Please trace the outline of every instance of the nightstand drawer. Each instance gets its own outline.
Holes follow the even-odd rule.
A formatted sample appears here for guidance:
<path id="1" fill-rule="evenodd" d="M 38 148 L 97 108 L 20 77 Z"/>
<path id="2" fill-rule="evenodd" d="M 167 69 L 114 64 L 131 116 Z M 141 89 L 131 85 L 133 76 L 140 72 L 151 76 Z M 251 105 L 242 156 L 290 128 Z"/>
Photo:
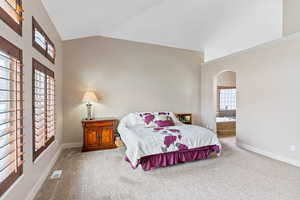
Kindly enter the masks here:
<path id="1" fill-rule="evenodd" d="M 88 127 L 110 127 L 114 126 L 114 121 L 103 121 L 99 122 L 94 122 L 86 123 L 85 126 Z"/>

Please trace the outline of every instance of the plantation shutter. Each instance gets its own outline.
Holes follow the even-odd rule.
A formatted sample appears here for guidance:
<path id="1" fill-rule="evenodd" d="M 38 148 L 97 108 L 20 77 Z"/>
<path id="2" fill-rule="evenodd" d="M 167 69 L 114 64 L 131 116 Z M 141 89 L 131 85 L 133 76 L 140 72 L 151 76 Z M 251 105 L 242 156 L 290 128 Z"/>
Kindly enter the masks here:
<path id="1" fill-rule="evenodd" d="M 0 0 L 2 1 L 1 6 L 15 21 L 16 23 L 20 23 L 22 20 L 22 15 L 23 9 L 21 5 L 21 1 L 17 0 Z"/>
<path id="2" fill-rule="evenodd" d="M 53 138 L 55 135 L 55 96 L 55 83 L 54 74 L 52 71 L 48 71 L 47 76 L 47 138 Z"/>
<path id="3" fill-rule="evenodd" d="M 33 59 L 33 128 L 34 132 L 33 151 L 34 149 L 33 156 L 34 161 L 54 140 L 55 134 L 55 85 L 54 72 L 47 68 L 37 61 Z"/>
<path id="4" fill-rule="evenodd" d="M 22 51 L 0 36 L 0 196 L 7 190 L 22 173 L 23 169 L 23 93 L 23 84 Z"/>
<path id="5" fill-rule="evenodd" d="M 38 23 L 35 19 L 36 18 L 32 17 L 32 27 L 33 43 L 33 47 L 37 50 L 53 63 L 55 63 L 56 51 L 54 43 L 52 42 L 43 29 Z"/>

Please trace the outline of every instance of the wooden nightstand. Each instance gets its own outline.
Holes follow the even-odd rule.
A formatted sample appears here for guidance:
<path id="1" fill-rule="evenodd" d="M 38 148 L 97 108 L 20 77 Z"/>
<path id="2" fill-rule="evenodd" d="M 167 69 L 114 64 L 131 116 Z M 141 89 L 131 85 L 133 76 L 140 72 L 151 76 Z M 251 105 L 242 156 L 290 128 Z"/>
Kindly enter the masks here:
<path id="1" fill-rule="evenodd" d="M 83 129 L 83 145 L 82 150 L 83 152 L 96 150 L 107 149 L 115 148 L 115 136 L 116 128 L 118 120 L 117 119 L 109 118 L 98 118 L 100 119 L 88 120 L 84 120 L 82 121 Z"/>
<path id="2" fill-rule="evenodd" d="M 190 124 L 191 126 L 192 122 L 192 114 L 190 113 L 175 113 L 176 116 L 178 120 L 185 124 Z"/>

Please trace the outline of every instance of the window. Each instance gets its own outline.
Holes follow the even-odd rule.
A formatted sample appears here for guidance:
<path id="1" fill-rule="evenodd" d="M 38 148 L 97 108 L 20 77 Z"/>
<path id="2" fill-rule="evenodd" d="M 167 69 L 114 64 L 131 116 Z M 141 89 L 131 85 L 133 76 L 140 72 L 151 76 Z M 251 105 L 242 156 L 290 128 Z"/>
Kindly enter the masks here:
<path id="1" fill-rule="evenodd" d="M 236 88 L 230 87 L 220 87 L 218 88 L 219 94 L 219 110 L 222 111 L 232 110 L 236 110 Z"/>
<path id="2" fill-rule="evenodd" d="M 33 17 L 32 20 L 32 33 L 33 37 L 32 42 L 33 47 L 36 49 L 53 63 L 55 63 L 56 50 L 54 45 L 46 34 L 41 27 Z"/>
<path id="3" fill-rule="evenodd" d="M 23 169 L 23 97 L 23 82 L 22 71 L 23 73 L 22 64 L 22 51 L 18 48 L 0 36 L 0 196 L 21 176 Z"/>
<path id="4" fill-rule="evenodd" d="M 54 141 L 55 137 L 55 85 L 54 72 L 49 69 L 34 59 L 33 60 L 33 133 L 34 131 L 33 138 L 33 161 Z"/>
<path id="5" fill-rule="evenodd" d="M 22 1 L 20 0 L 0 0 L 0 18 L 9 26 L 20 35 L 22 35 L 22 19 L 23 21 L 22 15 L 23 11 L 22 6 Z"/>
<path id="6" fill-rule="evenodd" d="M 35 34 L 34 38 L 35 36 L 35 43 L 37 43 L 43 50 L 47 50 L 46 49 L 47 44 L 46 46 L 46 40 L 44 36 L 43 36 L 36 28 L 34 34 Z"/>

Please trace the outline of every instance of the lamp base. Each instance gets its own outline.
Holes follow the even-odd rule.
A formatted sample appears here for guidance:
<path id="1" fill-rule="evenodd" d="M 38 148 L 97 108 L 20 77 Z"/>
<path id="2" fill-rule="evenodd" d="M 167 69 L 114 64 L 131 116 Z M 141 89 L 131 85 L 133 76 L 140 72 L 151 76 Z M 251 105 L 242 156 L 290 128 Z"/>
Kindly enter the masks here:
<path id="1" fill-rule="evenodd" d="M 93 119 L 92 114 L 92 104 L 90 103 L 88 103 L 86 104 L 87 108 L 87 115 L 86 120 L 92 120 Z"/>
<path id="2" fill-rule="evenodd" d="M 85 118 L 86 121 L 91 121 L 95 119 L 96 118 Z"/>

